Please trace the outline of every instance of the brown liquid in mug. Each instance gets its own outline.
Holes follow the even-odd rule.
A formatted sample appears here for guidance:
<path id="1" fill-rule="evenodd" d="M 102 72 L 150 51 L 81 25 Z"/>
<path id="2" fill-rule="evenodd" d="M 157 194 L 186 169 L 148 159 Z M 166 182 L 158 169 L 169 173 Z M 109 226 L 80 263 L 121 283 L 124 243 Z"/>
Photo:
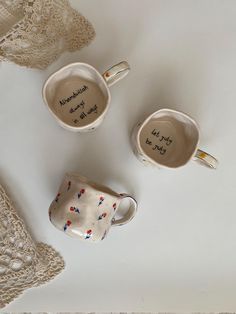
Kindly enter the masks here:
<path id="1" fill-rule="evenodd" d="M 102 91 L 97 84 L 91 81 L 76 76 L 62 80 L 57 87 L 55 92 L 55 96 L 53 102 L 53 109 L 56 114 L 63 122 L 72 126 L 82 127 L 94 122 L 104 111 L 106 107 L 107 103 L 107 99 Z"/>

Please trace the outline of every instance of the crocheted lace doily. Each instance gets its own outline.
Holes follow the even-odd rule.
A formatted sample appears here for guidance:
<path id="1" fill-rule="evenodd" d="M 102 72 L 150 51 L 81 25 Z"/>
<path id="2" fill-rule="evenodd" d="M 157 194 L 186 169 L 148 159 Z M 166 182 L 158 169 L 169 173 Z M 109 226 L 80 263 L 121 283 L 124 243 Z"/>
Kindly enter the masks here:
<path id="1" fill-rule="evenodd" d="M 2 187 L 0 185 L 0 308 L 2 308 L 22 293 L 25 289 L 45 283 L 55 277 L 64 267 L 64 262 L 61 256 L 51 247 L 43 243 L 35 244 L 26 229 L 23 220 L 18 215 L 16 211 L 13 207 L 8 197 Z"/>
<path id="2" fill-rule="evenodd" d="M 60 54 L 66 51 L 74 52 L 89 44 L 95 35 L 94 29 L 90 22 L 74 9 L 70 5 L 69 0 L 0 0 L 0 59 L 4 60 L 8 60 L 24 66 L 35 68 L 43 69 L 58 58 Z"/>

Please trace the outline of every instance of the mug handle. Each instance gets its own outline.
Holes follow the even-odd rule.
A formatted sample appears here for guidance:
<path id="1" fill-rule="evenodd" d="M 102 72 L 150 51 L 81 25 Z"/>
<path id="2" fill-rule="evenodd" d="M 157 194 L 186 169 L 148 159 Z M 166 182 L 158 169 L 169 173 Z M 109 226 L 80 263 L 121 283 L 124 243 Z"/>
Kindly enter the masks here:
<path id="1" fill-rule="evenodd" d="M 218 162 L 216 158 L 202 150 L 199 149 L 198 148 L 194 157 L 196 161 L 199 161 L 204 165 L 213 169 L 216 169 L 218 165 Z"/>
<path id="2" fill-rule="evenodd" d="M 102 75 L 104 79 L 109 87 L 113 85 L 123 78 L 129 73 L 130 69 L 128 62 L 124 61 L 121 62 L 115 65 L 110 68 L 104 73 Z"/>
<path id="3" fill-rule="evenodd" d="M 130 207 L 125 216 L 120 219 L 116 220 L 114 217 L 112 221 L 112 226 L 120 226 L 125 224 L 131 221 L 134 217 L 137 211 L 137 206 L 138 208 L 137 202 L 133 197 L 129 195 L 124 193 L 125 194 L 120 194 L 120 199 L 129 199 L 130 203 Z"/>

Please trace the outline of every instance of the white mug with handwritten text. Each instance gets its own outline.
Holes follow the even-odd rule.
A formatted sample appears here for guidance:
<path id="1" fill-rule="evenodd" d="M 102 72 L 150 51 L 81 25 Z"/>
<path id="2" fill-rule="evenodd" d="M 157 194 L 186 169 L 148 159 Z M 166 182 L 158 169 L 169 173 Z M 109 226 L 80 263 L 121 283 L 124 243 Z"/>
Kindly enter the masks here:
<path id="1" fill-rule="evenodd" d="M 195 121 L 189 116 L 181 112 L 169 109 L 163 109 L 155 112 L 134 128 L 132 135 L 132 146 L 135 154 L 142 163 L 149 164 L 160 167 L 177 168 L 186 165 L 192 158 L 211 168 L 216 169 L 218 161 L 214 157 L 198 148 L 199 140 L 199 128 Z"/>
<path id="2" fill-rule="evenodd" d="M 82 176 L 77 173 L 68 173 L 65 177 L 60 187 L 57 195 L 51 204 L 49 210 L 49 217 L 53 225 L 67 235 L 84 240 L 87 242 L 97 242 L 104 239 L 108 233 L 111 226 L 121 226 L 131 221 L 135 215 L 137 210 L 137 202 L 133 197 L 125 193 L 123 194 L 119 194 L 107 187 L 93 182 Z M 120 206 L 124 200 L 128 200 L 130 204 L 127 210 Z"/>
<path id="3" fill-rule="evenodd" d="M 45 83 L 43 89 L 43 99 L 49 110 L 61 126 L 71 131 L 80 132 L 84 132 L 93 130 L 101 124 L 109 108 L 111 97 L 109 87 L 111 86 L 127 75 L 130 69 L 129 64 L 125 61 L 123 61 L 110 68 L 102 75 L 93 67 L 91 65 L 83 63 L 72 63 L 62 68 L 51 75 Z"/>

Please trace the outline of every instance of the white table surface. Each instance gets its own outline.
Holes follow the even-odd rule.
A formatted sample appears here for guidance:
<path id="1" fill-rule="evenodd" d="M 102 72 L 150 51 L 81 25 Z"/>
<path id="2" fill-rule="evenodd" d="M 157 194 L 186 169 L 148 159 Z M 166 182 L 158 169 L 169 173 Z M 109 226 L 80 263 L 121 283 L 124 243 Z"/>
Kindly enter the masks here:
<path id="1" fill-rule="evenodd" d="M 236 0 L 204 0 L 141 0 L 75 0 L 71 2 L 93 23 L 97 33 L 95 41 L 88 47 L 77 53 L 67 54 L 43 72 L 21 68 L 13 64 L 0 64 L 0 164 L 1 182 L 13 197 L 36 240 L 51 244 L 62 254 L 66 262 L 66 270 L 49 284 L 30 290 L 7 307 L 3 311 L 173 311 L 236 311 L 236 164 L 235 160 L 236 146 Z M 106 184 L 120 192 L 128 192 L 136 196 L 139 203 L 139 211 L 135 219 L 127 226 L 113 229 L 106 240 L 97 245 L 90 245 L 68 237 L 56 230 L 49 222 L 47 211 L 65 171 L 77 171 L 93 180 Z M 41 95 L 42 83 L 53 71 L 70 62 L 79 61 L 90 63 L 102 72 L 111 65 L 124 59 L 128 60 L 132 68 L 129 76 L 112 88 L 112 106 L 104 123 L 96 132 L 88 134 L 74 134 L 60 128 L 44 106 Z M 129 137 L 132 127 L 143 115 L 164 107 L 185 111 L 196 119 L 201 129 L 201 147 L 216 156 L 220 162 L 219 170 L 214 171 L 190 162 L 186 167 L 176 170 L 157 170 L 143 166 L 134 156 L 130 146 Z"/>

